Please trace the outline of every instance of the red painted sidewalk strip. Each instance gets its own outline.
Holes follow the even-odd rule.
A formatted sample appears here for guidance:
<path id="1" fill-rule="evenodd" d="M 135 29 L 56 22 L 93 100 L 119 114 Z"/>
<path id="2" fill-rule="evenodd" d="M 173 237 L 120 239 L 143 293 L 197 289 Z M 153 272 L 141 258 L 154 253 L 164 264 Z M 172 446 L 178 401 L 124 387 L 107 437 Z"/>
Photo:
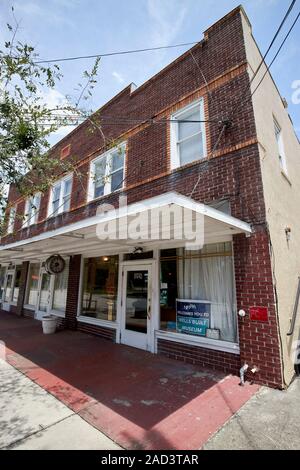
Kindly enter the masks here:
<path id="1" fill-rule="evenodd" d="M 132 348 L 113 344 L 107 341 L 81 333 L 65 331 L 49 336 L 42 335 L 40 323 L 31 320 L 9 317 L 5 326 L 5 315 L 0 314 L 0 340 L 5 341 L 8 362 L 61 401 L 125 449 L 160 449 L 189 450 L 200 449 L 203 445 L 259 388 L 255 385 L 239 387 L 239 378 L 171 360 Z"/>

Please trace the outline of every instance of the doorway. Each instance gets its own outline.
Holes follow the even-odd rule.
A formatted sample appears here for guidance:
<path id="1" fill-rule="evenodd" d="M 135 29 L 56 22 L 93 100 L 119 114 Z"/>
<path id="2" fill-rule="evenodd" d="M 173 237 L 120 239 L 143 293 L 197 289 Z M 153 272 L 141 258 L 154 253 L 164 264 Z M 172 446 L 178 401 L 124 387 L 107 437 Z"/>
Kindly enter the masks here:
<path id="1" fill-rule="evenodd" d="M 152 290 L 152 263 L 147 263 L 143 262 L 143 264 L 136 263 L 132 263 L 124 265 L 122 271 L 122 281 L 121 314 L 120 337 L 120 342 L 130 346 L 146 350 L 151 350 L 152 314 L 153 297 Z"/>

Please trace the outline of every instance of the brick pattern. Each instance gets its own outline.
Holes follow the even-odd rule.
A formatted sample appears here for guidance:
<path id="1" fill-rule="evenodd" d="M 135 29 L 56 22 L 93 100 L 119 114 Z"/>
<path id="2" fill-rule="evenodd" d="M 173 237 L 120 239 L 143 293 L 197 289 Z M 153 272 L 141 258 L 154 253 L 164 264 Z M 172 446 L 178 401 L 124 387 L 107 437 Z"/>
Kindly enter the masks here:
<path id="1" fill-rule="evenodd" d="M 280 352 L 278 324 L 276 316 L 275 301 L 269 247 L 268 232 L 261 227 L 249 238 L 239 235 L 234 237 L 234 255 L 237 298 L 237 308 L 245 310 L 247 314 L 245 318 L 239 318 L 239 337 L 242 363 L 247 362 L 251 367 L 258 366 L 260 371 L 255 375 L 255 382 L 274 387 L 283 388 L 282 370 Z M 268 308 L 268 322 L 251 321 L 249 315 L 249 307 L 263 306 Z"/>
<path id="2" fill-rule="evenodd" d="M 102 327 L 97 325 L 93 325 L 80 322 L 78 322 L 78 326 L 77 327 L 80 331 L 98 336 L 104 339 L 114 342 L 116 341 L 116 330 L 110 328 Z"/>
<path id="3" fill-rule="evenodd" d="M 35 312 L 33 310 L 29 309 L 27 309 L 23 308 L 22 312 L 24 317 L 31 318 L 33 319 L 35 315 Z"/>
<path id="4" fill-rule="evenodd" d="M 20 281 L 19 293 L 18 298 L 16 311 L 17 315 L 22 316 L 23 314 L 23 307 L 25 299 L 27 281 L 29 265 L 29 261 L 22 263 L 22 269 Z"/>
<path id="5" fill-rule="evenodd" d="M 154 116 L 165 117 L 199 97 L 204 96 L 205 113 L 206 119 L 227 119 L 241 98 L 245 98 L 244 90 L 249 81 L 246 65 L 246 55 L 239 7 L 206 31 L 204 40 L 179 58 L 135 91 L 128 87 L 101 108 L 102 127 L 107 141 L 127 139 L 126 187 L 123 192 L 127 195 L 129 204 L 170 191 L 175 191 L 188 196 L 199 179 L 199 183 L 193 196 L 195 200 L 207 204 L 220 200 L 229 199 L 232 215 L 254 225 L 254 234 L 246 239 L 244 235 L 234 236 L 234 254 L 237 298 L 237 306 L 247 311 L 253 306 L 267 306 L 269 311 L 269 322 L 263 323 L 250 321 L 248 316 L 239 320 L 240 356 L 159 340 L 159 352 L 173 358 L 222 369 L 236 373 L 243 362 L 260 367 L 254 380 L 275 387 L 282 387 L 281 362 L 271 265 L 266 226 L 265 208 L 253 107 L 251 100 L 234 115 L 232 127 L 225 131 L 217 147 L 215 147 L 220 131 L 218 123 L 206 124 L 208 155 L 206 160 L 171 171 L 170 166 L 170 143 L 169 126 L 165 124 L 151 125 L 147 122 L 137 126 L 123 122 L 111 124 L 106 118 L 112 119 L 118 117 L 149 119 Z M 71 145 L 71 160 L 80 166 L 74 175 L 71 206 L 71 211 L 46 220 L 49 194 L 43 195 L 38 224 L 6 238 L 6 242 L 33 236 L 95 215 L 98 205 L 104 202 L 118 206 L 119 192 L 86 204 L 86 197 L 89 167 L 89 160 L 104 150 L 105 146 L 101 133 L 97 131 L 89 133 L 89 123 L 84 123 L 65 138 L 53 148 L 52 154 L 57 157 L 66 145 Z M 66 315 L 66 327 L 73 329 L 78 328 L 84 331 L 114 340 L 115 331 L 77 322 L 76 318 L 79 287 L 80 256 L 72 256 L 70 266 Z M 9 197 L 10 202 L 15 201 L 18 195 L 12 186 Z M 203 75 L 199 71 L 194 60 L 200 65 Z M 203 74 L 208 84 L 207 88 Z"/>
<path id="6" fill-rule="evenodd" d="M 81 255 L 70 256 L 69 270 L 68 287 L 67 292 L 66 307 L 65 320 L 65 324 L 68 329 L 75 330 L 77 327 L 77 313 L 80 279 Z"/>
<path id="7" fill-rule="evenodd" d="M 202 367 L 209 367 L 216 370 L 220 370 L 226 373 L 230 373 L 237 375 L 241 366 L 240 365 L 240 359 L 239 355 L 220 351 L 212 350 L 201 347 L 188 345 L 167 340 L 159 338 L 157 343 L 158 353 L 172 359 L 179 360 L 189 364 L 198 365 Z"/>

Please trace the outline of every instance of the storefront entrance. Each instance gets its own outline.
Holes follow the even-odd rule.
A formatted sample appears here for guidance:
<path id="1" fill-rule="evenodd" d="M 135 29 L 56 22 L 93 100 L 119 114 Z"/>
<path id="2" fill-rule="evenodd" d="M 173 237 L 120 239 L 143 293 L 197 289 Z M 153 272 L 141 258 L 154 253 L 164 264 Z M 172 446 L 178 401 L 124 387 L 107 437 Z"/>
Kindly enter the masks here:
<path id="1" fill-rule="evenodd" d="M 138 348 L 146 350 L 151 350 L 151 332 L 152 296 L 152 263 L 147 263 L 143 262 L 143 264 L 132 264 L 124 265 L 122 271 L 122 276 L 123 280 L 122 287 L 121 312 L 121 324 L 120 339 L 121 343 Z"/>

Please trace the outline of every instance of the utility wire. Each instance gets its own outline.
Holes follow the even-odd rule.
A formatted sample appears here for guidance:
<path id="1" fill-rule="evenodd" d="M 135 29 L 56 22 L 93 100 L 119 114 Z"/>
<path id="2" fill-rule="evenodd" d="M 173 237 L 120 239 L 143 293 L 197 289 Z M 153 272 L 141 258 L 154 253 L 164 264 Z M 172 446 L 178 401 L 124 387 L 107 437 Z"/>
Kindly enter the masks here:
<path id="1" fill-rule="evenodd" d="M 288 9 L 272 40 L 258 67 L 249 83 L 243 92 L 242 96 L 247 92 L 253 82 L 254 79 L 257 75 L 272 47 L 278 35 L 286 21 L 294 6 L 297 0 L 293 0 Z M 231 118 L 227 120 L 227 124 L 231 122 L 234 114 L 240 109 L 241 105 L 246 104 L 252 97 L 259 87 L 269 70 L 272 65 L 278 56 L 283 46 L 291 33 L 297 22 L 300 15 L 300 11 L 287 34 L 281 44 L 278 50 L 259 83 L 248 99 L 244 103 L 243 101 L 239 103 L 239 106 L 235 107 L 231 114 Z M 224 122 L 217 139 L 212 150 L 211 155 L 215 152 L 224 133 L 226 128 L 226 123 Z M 189 196 L 192 197 L 201 180 L 201 172 Z"/>
<path id="2" fill-rule="evenodd" d="M 272 40 L 270 44 L 259 65 L 254 74 L 241 95 L 241 97 L 246 95 L 246 92 L 250 89 L 252 84 L 263 64 L 265 64 L 265 60 L 281 30 L 284 25 L 294 6 L 297 0 L 293 0 L 288 9 Z M 260 85 L 271 66 L 274 62 L 291 32 L 295 25 L 298 19 L 299 15 L 298 15 L 292 26 L 278 50 L 270 65 L 268 66 L 266 71 L 258 86 Z M 231 114 L 232 118 L 245 102 L 245 105 L 253 95 L 256 90 L 251 94 L 250 98 L 245 101 L 241 101 L 233 110 Z"/>
<path id="3" fill-rule="evenodd" d="M 104 57 L 119 55 L 123 55 L 143 52 L 161 50 L 188 46 L 195 45 L 199 43 L 199 41 L 193 41 L 195 42 L 184 43 L 172 45 L 148 48 L 131 50 L 119 51 L 107 53 L 102 53 L 93 55 L 79 56 L 70 57 L 54 59 L 36 61 L 33 63 L 37 64 L 52 63 L 70 61 L 85 59 Z"/>
<path id="4" fill-rule="evenodd" d="M 300 15 L 300 10 L 299 12 L 291 27 L 286 35 L 279 48 L 277 52 L 269 65 L 268 65 L 266 70 L 263 76 L 260 81 L 256 87 L 253 91 L 250 98 L 252 97 L 260 86 L 265 77 L 269 71 L 271 67 L 275 61 L 279 54 L 286 41 L 290 35 L 296 24 L 299 19 Z"/>

